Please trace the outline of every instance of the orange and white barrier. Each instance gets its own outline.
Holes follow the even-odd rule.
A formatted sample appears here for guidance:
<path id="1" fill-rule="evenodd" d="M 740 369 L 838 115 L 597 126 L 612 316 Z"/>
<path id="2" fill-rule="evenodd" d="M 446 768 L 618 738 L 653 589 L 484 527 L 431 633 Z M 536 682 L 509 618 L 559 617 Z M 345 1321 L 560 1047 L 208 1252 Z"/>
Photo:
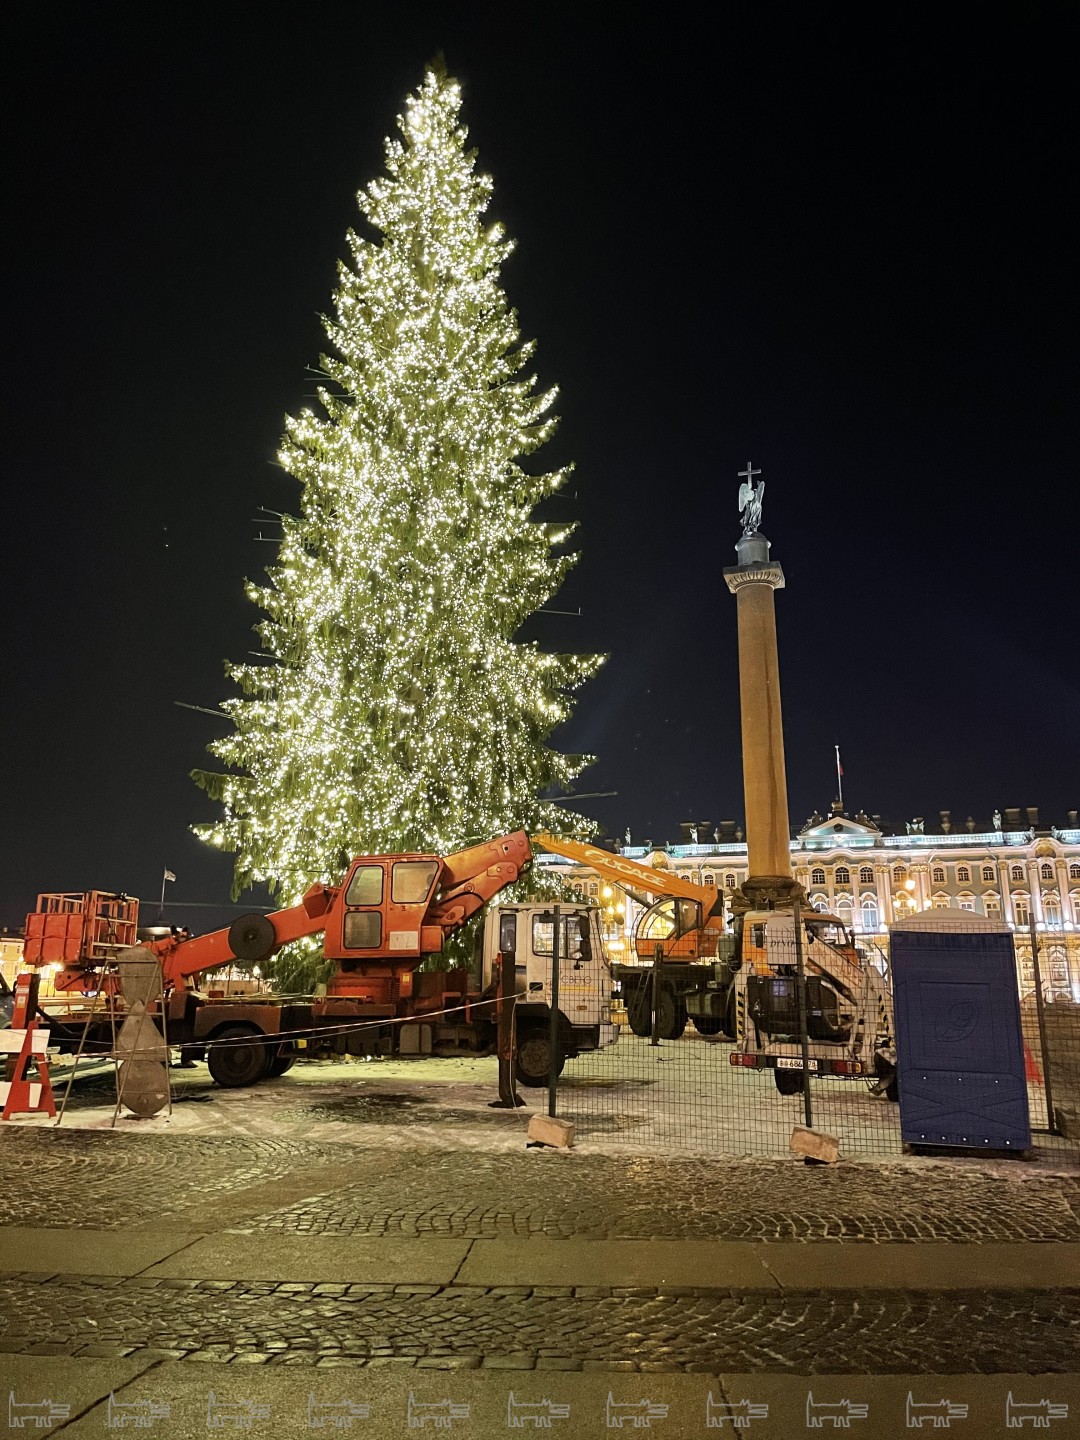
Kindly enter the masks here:
<path id="1" fill-rule="evenodd" d="M 15 1056 L 12 1079 L 0 1081 L 0 1099 L 3 1103 L 2 1117 L 5 1121 L 18 1114 L 41 1113 L 54 1117 L 56 1113 L 48 1070 L 47 1054 L 50 1032 L 31 1021 L 27 1028 L 12 1028 L 0 1030 L 0 1056 Z M 37 1070 L 37 1080 L 31 1080 L 28 1073 L 32 1064 Z"/>

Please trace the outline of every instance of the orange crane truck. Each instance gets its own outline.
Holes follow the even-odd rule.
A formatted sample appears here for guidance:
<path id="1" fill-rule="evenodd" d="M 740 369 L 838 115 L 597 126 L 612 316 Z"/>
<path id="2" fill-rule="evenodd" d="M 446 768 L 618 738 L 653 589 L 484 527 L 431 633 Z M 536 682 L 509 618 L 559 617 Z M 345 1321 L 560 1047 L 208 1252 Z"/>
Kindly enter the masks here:
<path id="1" fill-rule="evenodd" d="M 724 894 L 715 886 L 701 885 L 668 871 L 647 866 L 586 843 L 548 834 L 535 835 L 532 842 L 544 851 L 577 862 L 635 896 L 653 897 L 637 921 L 633 935 L 634 961 L 613 963 L 612 973 L 624 1000 L 631 1029 L 640 1036 L 650 1034 L 652 967 L 659 956 L 658 1033 L 661 1039 L 679 1039 L 690 1020 L 703 1035 L 733 1034 L 732 984 L 735 967 L 735 937 L 725 929 Z"/>
<path id="2" fill-rule="evenodd" d="M 499 949 L 515 948 L 518 964 L 516 1015 L 518 1077 L 524 1084 L 547 1084 L 547 1009 L 544 971 L 550 977 L 551 906 L 501 906 L 485 928 L 489 945 L 481 935 L 473 968 L 420 972 L 423 959 L 441 952 L 444 940 L 487 906 L 497 893 L 526 873 L 532 858 L 527 835 L 517 831 L 446 857 L 413 853 L 356 857 L 339 885 L 314 884 L 295 906 L 267 914 L 245 914 L 228 927 L 195 938 L 180 930 L 162 939 L 138 940 L 138 900 L 112 892 L 42 894 L 27 919 L 24 961 L 32 967 L 53 967 L 55 991 L 76 1001 L 67 1015 L 49 1014 L 53 1043 L 66 1051 L 110 1052 L 121 1001 L 111 963 L 121 952 L 140 943 L 160 960 L 164 993 L 154 1013 L 163 1018 L 169 1044 L 192 1058 L 207 1058 L 212 1077 L 224 1087 L 246 1086 L 290 1068 L 300 1044 L 313 1053 L 425 1055 L 444 1048 L 488 1049 L 495 1042 L 494 977 Z M 322 934 L 324 956 L 335 964 L 324 994 L 296 999 L 263 994 L 232 999 L 199 991 L 197 977 L 236 963 L 259 965 L 292 941 Z M 563 1059 L 611 1043 L 610 980 L 596 918 L 584 907 L 562 915 L 576 937 L 580 983 L 570 1015 L 559 1004 Z"/>

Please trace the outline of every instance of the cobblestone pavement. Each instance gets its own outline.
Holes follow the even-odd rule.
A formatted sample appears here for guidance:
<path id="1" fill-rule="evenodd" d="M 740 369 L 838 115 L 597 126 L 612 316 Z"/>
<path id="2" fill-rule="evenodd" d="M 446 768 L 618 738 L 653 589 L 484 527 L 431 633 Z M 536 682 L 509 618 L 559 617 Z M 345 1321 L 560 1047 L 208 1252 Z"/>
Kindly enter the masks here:
<path id="1" fill-rule="evenodd" d="M 789 1162 L 654 1161 L 548 1155 L 466 1155 L 451 1153 L 403 1158 L 395 1169 L 255 1218 L 247 1228 L 280 1233 L 446 1235 L 474 1238 L 538 1234 L 603 1238 L 719 1238 L 731 1240 L 950 1241 L 1080 1240 L 1080 1181 L 1069 1178 L 1018 1181 L 948 1166 L 811 1169 Z"/>
<path id="2" fill-rule="evenodd" d="M 147 1348 L 178 1358 L 314 1365 L 379 1363 L 568 1369 L 765 1370 L 804 1373 L 1066 1372 L 1074 1368 L 1080 1341 L 1080 1292 L 953 1292 L 949 1294 L 789 1292 L 781 1297 L 710 1291 L 601 1288 L 272 1284 L 27 1276 L 0 1281 L 0 1311 L 6 1314 L 0 1349 L 7 1353 L 119 1356 Z"/>
<path id="3" fill-rule="evenodd" d="M 114 1229 L 188 1211 L 209 1226 L 222 1208 L 229 1219 L 238 1207 L 222 1202 L 251 1196 L 254 1189 L 299 1173 L 316 1174 L 322 1167 L 339 1166 L 343 1157 L 339 1147 L 268 1138 L 181 1136 L 121 1136 L 111 1132 L 0 1129 L 0 1225 L 63 1227 L 80 1224 L 97 1229 Z"/>
<path id="4" fill-rule="evenodd" d="M 114 1229 L 171 1218 L 204 1232 L 225 1228 L 285 1234 L 370 1235 L 443 1235 L 466 1238 L 536 1235 L 608 1238 L 699 1238 L 826 1241 L 1080 1241 L 1080 1177 L 1013 1177 L 1005 1165 L 995 1172 L 944 1163 L 807 1168 L 793 1161 L 659 1160 L 545 1152 L 491 1153 L 348 1146 L 285 1139 L 167 1135 L 139 1136 L 38 1129 L 0 1131 L 0 1223 L 27 1226 L 69 1226 Z"/>

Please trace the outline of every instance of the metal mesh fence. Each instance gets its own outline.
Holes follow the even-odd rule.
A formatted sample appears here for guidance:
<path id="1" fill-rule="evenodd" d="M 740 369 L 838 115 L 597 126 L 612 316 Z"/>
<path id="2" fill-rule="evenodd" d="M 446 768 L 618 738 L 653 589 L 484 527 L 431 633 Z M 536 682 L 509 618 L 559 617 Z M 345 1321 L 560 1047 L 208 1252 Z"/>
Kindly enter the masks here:
<path id="1" fill-rule="evenodd" d="M 1037 933 L 1032 926 L 1026 935 L 1017 935 L 1015 943 L 1026 1078 L 1032 1129 L 1045 1135 L 1039 1146 L 1045 1153 L 1062 1162 L 1080 1166 L 1080 1005 L 1075 997 L 1080 993 L 1080 953 L 1070 954 L 1065 937 Z"/>
<path id="2" fill-rule="evenodd" d="M 734 977 L 719 962 L 617 966 L 616 1043 L 563 1059 L 557 1090 L 557 1113 L 574 1124 L 580 1140 L 666 1153 L 689 1152 L 733 1157 L 790 1155 L 793 1129 L 805 1125 L 836 1138 L 842 1158 L 898 1158 L 903 1152 L 891 970 L 885 952 L 877 947 L 851 946 L 844 934 L 815 924 L 811 913 L 805 931 L 789 923 L 767 939 L 746 933 L 743 964 Z M 1028 1105 L 1036 1160 L 1080 1168 L 1080 1008 L 1064 983 L 1054 941 L 1038 935 L 1034 967 L 1030 936 L 1017 935 L 1014 943 Z"/>
<path id="3" fill-rule="evenodd" d="M 674 963 L 660 960 L 652 967 L 617 966 L 621 1005 L 618 1043 L 567 1061 L 559 1082 L 558 1114 L 574 1123 L 581 1138 L 603 1135 L 663 1151 L 690 1151 L 728 1156 L 789 1154 L 793 1127 L 807 1125 L 837 1138 L 843 1155 L 882 1158 L 902 1153 L 892 1068 L 887 967 L 881 956 L 867 957 L 865 971 L 857 971 L 857 955 L 827 927 L 813 928 L 808 943 L 797 943 L 795 926 L 778 915 L 766 936 L 747 926 L 744 949 L 757 951 L 734 976 L 719 962 Z M 844 999 L 822 982 L 832 970 L 842 971 L 847 982 Z"/>

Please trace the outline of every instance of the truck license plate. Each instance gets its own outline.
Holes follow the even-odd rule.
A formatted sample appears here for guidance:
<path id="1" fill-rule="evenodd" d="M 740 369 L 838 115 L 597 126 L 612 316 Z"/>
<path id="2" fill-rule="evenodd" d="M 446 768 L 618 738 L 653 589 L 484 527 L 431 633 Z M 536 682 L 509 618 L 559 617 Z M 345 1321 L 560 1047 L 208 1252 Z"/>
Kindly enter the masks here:
<path id="1" fill-rule="evenodd" d="M 776 1057 L 776 1068 L 799 1070 L 803 1069 L 803 1063 L 801 1058 L 793 1057 Z M 816 1071 L 819 1065 L 815 1059 L 810 1059 L 809 1064 L 810 1071 Z"/>

